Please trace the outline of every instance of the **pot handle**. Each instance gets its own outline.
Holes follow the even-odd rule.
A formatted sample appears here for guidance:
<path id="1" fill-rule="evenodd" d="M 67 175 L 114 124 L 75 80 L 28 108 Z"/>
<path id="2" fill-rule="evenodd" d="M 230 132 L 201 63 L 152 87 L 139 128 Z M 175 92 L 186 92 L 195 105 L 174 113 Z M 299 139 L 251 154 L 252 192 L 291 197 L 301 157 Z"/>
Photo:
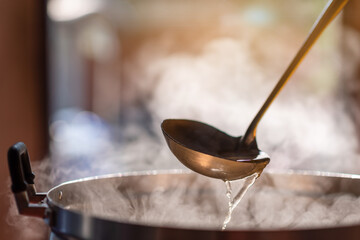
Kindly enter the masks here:
<path id="1" fill-rule="evenodd" d="M 35 176 L 32 172 L 28 152 L 25 144 L 21 142 L 18 142 L 8 149 L 8 163 L 12 184 L 11 188 L 14 195 L 19 213 L 24 215 L 35 216 L 43 218 L 47 207 L 43 201 L 47 194 L 41 193 L 37 193 L 35 188 L 34 181 Z"/>

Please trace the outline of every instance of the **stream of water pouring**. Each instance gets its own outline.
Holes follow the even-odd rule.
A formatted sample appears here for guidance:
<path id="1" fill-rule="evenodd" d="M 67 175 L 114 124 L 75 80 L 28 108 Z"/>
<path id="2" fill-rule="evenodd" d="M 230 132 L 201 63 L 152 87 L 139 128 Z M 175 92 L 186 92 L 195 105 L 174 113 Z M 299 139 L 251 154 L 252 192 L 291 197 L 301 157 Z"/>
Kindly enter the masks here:
<path id="1" fill-rule="evenodd" d="M 232 214 L 233 211 L 242 199 L 249 188 L 252 186 L 259 174 L 258 173 L 254 173 L 254 174 L 249 176 L 245 178 L 245 181 L 242 187 L 237 194 L 233 199 L 231 199 L 232 191 L 231 185 L 230 181 L 225 180 L 226 190 L 226 195 L 229 201 L 228 206 L 228 212 L 226 217 L 223 223 L 222 230 L 225 230 L 228 223 L 230 222 Z"/>

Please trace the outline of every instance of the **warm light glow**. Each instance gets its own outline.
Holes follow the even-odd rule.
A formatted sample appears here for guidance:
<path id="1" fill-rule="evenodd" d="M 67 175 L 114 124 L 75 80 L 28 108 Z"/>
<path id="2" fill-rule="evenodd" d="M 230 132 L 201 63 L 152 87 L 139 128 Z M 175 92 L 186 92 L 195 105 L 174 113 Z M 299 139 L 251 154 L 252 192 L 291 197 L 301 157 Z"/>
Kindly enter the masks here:
<path id="1" fill-rule="evenodd" d="M 54 21 L 70 21 L 75 20 L 90 14 L 97 12 L 101 9 L 102 5 L 101 1 L 95 0 L 49 0 L 47 8 L 47 12 L 50 19 Z"/>

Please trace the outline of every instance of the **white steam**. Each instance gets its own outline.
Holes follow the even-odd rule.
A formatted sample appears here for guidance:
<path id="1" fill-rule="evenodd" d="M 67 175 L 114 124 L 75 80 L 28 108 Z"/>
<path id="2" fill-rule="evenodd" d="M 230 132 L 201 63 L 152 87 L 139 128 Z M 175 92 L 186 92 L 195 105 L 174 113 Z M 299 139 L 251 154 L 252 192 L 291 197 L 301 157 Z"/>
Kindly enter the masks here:
<path id="1" fill-rule="evenodd" d="M 169 39 L 157 39 L 146 44 L 139 52 L 133 68 L 128 69 L 129 75 L 140 80 L 134 82 L 136 90 L 145 95 L 152 96 L 146 100 L 146 105 L 152 115 L 154 132 L 158 134 L 158 139 L 162 138 L 159 128 L 161 121 L 167 118 L 185 118 L 199 120 L 212 125 L 232 135 L 239 136 L 243 134 L 287 65 L 287 57 L 277 58 L 286 54 L 290 47 L 284 39 L 284 48 L 276 48 L 277 54 L 272 53 L 275 62 L 281 62 L 283 66 L 269 62 L 263 63 L 250 50 L 251 37 L 244 40 L 229 38 L 220 38 L 210 41 L 205 45 L 201 54 L 195 55 L 162 51 L 157 51 Z M 257 140 L 259 147 L 270 155 L 271 161 L 268 168 L 285 168 L 308 169 L 325 171 L 359 173 L 360 169 L 358 162 L 358 144 L 354 124 L 346 111 L 348 107 L 339 93 L 338 86 L 343 84 L 338 74 L 339 67 L 336 61 L 329 61 L 327 66 L 322 66 L 323 58 L 337 59 L 337 51 L 325 54 L 315 47 L 303 64 L 268 111 L 259 125 Z M 322 67 L 326 70 L 317 70 Z M 295 53 L 295 49 L 289 53 Z"/>
<path id="2" fill-rule="evenodd" d="M 154 226 L 168 226 L 184 228 L 220 230 L 227 212 L 227 200 L 224 182 L 195 174 L 181 174 L 177 175 L 169 174 L 159 174 L 130 177 L 102 179 L 90 182 L 80 182 L 67 186 L 62 186 L 51 193 L 51 198 L 68 209 L 76 210 L 99 217 L 124 222 L 137 223 Z M 264 175 L 248 192 L 233 213 L 227 229 L 290 229 L 331 227 L 349 224 L 358 224 L 360 220 L 360 197 L 346 190 L 346 186 L 357 187 L 359 179 L 343 181 L 340 188 L 340 180 L 323 177 L 317 177 L 302 175 Z M 233 182 L 235 191 L 244 185 L 244 179 Z M 57 199 L 59 190 L 63 193 L 61 200 Z M 306 186 L 305 181 L 317 186 Z M 299 182 L 298 186 L 291 185 L 295 181 Z M 334 190 L 329 193 L 329 187 Z"/>

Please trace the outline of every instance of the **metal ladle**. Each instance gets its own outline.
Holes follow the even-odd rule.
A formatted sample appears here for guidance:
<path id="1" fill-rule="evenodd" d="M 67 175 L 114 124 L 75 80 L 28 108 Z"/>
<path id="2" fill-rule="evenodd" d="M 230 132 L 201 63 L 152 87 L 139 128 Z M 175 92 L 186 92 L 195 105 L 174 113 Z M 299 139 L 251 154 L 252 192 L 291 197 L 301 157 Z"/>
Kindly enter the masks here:
<path id="1" fill-rule="evenodd" d="M 164 136 L 170 149 L 177 158 L 186 166 L 194 171 L 209 177 L 217 178 L 225 180 L 234 180 L 243 178 L 256 173 L 261 173 L 270 160 L 267 154 L 258 149 L 256 141 L 256 128 L 263 115 L 309 50 L 320 35 L 327 26 L 346 4 L 349 0 L 330 0 L 312 28 L 309 35 L 267 99 L 249 126 L 244 136 L 240 137 L 233 137 L 209 125 L 196 121 L 180 119 L 165 119 L 161 125 Z"/>

